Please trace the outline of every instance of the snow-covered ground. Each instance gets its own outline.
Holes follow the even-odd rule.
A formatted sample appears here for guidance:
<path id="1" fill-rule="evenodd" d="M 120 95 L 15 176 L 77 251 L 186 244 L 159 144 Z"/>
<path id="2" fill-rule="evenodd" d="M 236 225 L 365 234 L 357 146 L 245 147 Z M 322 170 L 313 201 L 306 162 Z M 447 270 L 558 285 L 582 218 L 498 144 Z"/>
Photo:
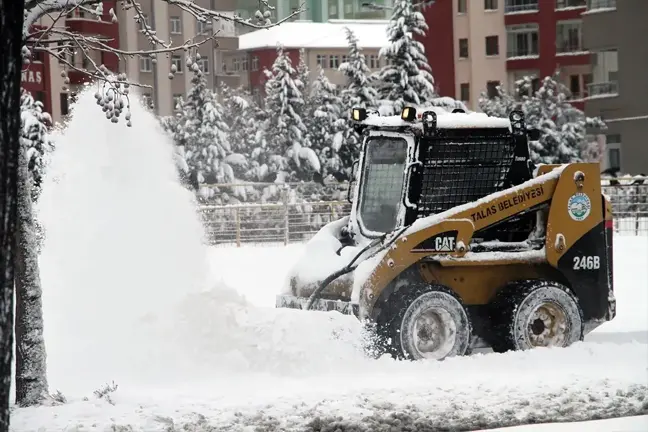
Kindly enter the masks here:
<path id="1" fill-rule="evenodd" d="M 641 431 L 648 427 L 648 237 L 615 237 L 615 276 L 618 316 L 581 342 L 567 349 L 548 349 L 502 354 L 484 353 L 438 362 L 398 362 L 390 359 L 368 360 L 359 349 L 360 327 L 355 318 L 334 313 L 274 310 L 274 297 L 303 245 L 276 247 L 208 248 L 203 245 L 191 198 L 174 180 L 171 148 L 152 118 L 135 105 L 132 129 L 98 120 L 92 95 L 81 95 L 80 104 L 56 152 L 38 209 L 47 237 L 40 254 L 50 389 L 62 391 L 68 402 L 57 406 L 13 409 L 11 430 L 16 432 L 57 431 L 368 431 L 476 430 L 533 423 L 568 422 L 625 417 L 584 424 L 529 426 L 510 430 L 570 430 Z M 114 380 L 118 388 L 102 398 L 92 392 Z"/>

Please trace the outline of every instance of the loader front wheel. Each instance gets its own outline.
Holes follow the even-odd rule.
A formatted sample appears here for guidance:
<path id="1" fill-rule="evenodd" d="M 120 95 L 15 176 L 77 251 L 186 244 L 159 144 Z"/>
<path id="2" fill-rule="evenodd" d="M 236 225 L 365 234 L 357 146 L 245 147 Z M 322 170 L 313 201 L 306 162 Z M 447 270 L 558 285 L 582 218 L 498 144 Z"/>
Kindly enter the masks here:
<path id="1" fill-rule="evenodd" d="M 577 299 L 567 287 L 555 282 L 539 280 L 515 282 L 502 290 L 492 306 L 494 320 L 492 348 L 496 352 L 503 352 L 511 350 L 525 350 L 537 347 L 566 347 L 583 338 L 583 315 Z"/>
<path id="2" fill-rule="evenodd" d="M 432 359 L 437 360 L 442 360 L 449 357 L 466 355 L 470 346 L 472 330 L 470 318 L 460 299 L 451 291 L 444 286 L 419 283 L 402 296 L 391 322 L 391 338 L 395 353 L 399 358 L 414 360 Z"/>

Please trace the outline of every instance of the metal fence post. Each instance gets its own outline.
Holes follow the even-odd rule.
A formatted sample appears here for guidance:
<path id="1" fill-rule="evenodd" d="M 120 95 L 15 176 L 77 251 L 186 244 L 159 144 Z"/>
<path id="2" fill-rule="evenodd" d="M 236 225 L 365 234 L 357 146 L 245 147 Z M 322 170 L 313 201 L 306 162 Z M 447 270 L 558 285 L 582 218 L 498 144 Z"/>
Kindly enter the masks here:
<path id="1" fill-rule="evenodd" d="M 236 231 L 236 241 L 237 247 L 241 247 L 241 226 L 240 213 L 240 209 L 236 207 L 235 211 Z"/>
<path id="2" fill-rule="evenodd" d="M 288 196 L 287 189 L 284 189 L 284 194 L 283 198 L 284 204 L 284 245 L 288 244 L 290 239 L 289 236 L 290 236 L 289 232 L 289 213 Z"/>

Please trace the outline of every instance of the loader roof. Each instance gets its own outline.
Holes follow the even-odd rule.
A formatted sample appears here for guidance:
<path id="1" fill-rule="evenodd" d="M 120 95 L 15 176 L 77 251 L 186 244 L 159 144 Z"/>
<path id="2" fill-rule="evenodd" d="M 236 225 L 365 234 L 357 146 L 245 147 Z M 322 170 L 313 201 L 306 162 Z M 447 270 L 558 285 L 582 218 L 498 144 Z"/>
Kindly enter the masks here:
<path id="1" fill-rule="evenodd" d="M 452 112 L 442 107 L 435 106 L 427 107 L 424 106 L 420 107 L 416 107 L 417 119 L 411 122 L 402 119 L 400 115 L 395 115 L 385 116 L 374 114 L 367 117 L 361 124 L 378 128 L 401 127 L 422 128 L 421 116 L 426 111 L 434 111 L 437 115 L 437 128 L 445 129 L 488 128 L 502 128 L 511 129 L 511 123 L 509 119 L 490 116 L 484 113 L 472 112 Z"/>

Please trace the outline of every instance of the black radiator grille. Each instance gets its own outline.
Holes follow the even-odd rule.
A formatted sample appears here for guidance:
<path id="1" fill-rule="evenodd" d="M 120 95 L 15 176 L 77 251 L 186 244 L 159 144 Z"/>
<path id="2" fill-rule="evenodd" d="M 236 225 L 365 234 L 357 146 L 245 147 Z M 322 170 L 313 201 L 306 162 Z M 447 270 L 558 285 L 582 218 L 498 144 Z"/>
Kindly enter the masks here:
<path id="1" fill-rule="evenodd" d="M 442 212 L 454 207 L 473 201 L 503 189 L 507 175 L 513 161 L 515 144 L 512 136 L 487 134 L 480 136 L 435 137 L 421 141 L 420 158 L 423 164 L 423 170 L 421 178 L 421 193 L 418 205 L 418 217 L 423 217 Z"/>

